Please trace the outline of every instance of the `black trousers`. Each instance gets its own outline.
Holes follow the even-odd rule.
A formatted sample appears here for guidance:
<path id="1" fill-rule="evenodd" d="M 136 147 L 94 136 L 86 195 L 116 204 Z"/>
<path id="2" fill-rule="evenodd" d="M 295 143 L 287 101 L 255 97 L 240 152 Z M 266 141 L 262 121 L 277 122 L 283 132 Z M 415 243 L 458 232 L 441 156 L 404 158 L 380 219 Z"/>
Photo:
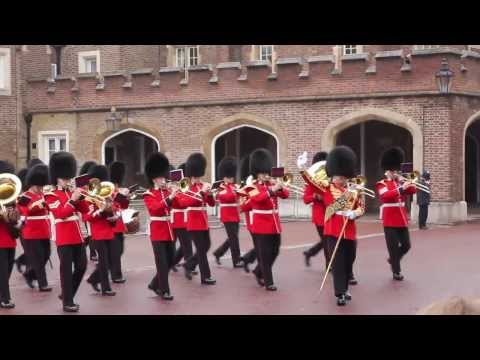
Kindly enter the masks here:
<path id="1" fill-rule="evenodd" d="M 323 233 L 324 228 L 321 226 L 316 226 L 316 228 L 320 238 L 320 241 L 304 252 L 310 257 L 317 255 L 323 248 L 326 264 L 325 266 L 327 267 L 330 260 L 329 248 L 324 238 Z"/>
<path id="2" fill-rule="evenodd" d="M 37 279 L 38 281 L 39 288 L 43 288 L 49 285 L 48 284 L 45 267 L 50 257 L 51 253 L 51 245 L 49 239 L 31 239 L 27 240 L 24 240 L 24 247 L 25 253 L 27 257 L 27 263 L 30 265 L 28 270 L 25 272 L 25 276 L 33 279 Z"/>
<path id="3" fill-rule="evenodd" d="M 60 262 L 60 276 L 62 292 L 63 302 L 64 305 L 73 305 L 74 303 L 73 299 L 77 292 L 87 268 L 87 261 L 86 250 L 84 244 L 77 244 L 73 245 L 65 245 L 56 247 Z M 72 265 L 73 267 L 73 273 L 72 270 Z"/>
<path id="4" fill-rule="evenodd" d="M 243 262 L 248 264 L 252 263 L 256 260 L 257 256 L 257 253 L 255 247 L 254 247 L 246 253 L 241 257 L 241 260 L 243 260 Z"/>
<path id="5" fill-rule="evenodd" d="M 9 285 L 9 280 L 11 275 L 15 260 L 15 248 L 0 248 L 0 302 L 7 302 L 11 300 Z"/>
<path id="6" fill-rule="evenodd" d="M 259 273 L 258 269 L 262 270 L 261 271 L 261 276 L 264 280 L 266 287 L 273 284 L 273 277 L 272 268 L 275 261 L 279 254 L 281 241 L 281 237 L 280 234 L 254 234 L 255 241 L 257 250 L 258 261 L 259 265 L 253 272 L 258 275 Z"/>
<path id="7" fill-rule="evenodd" d="M 211 277 L 211 273 L 208 261 L 207 254 L 210 248 L 211 244 L 209 229 L 202 231 L 189 231 L 192 240 L 195 246 L 196 250 L 195 254 L 186 260 L 185 265 L 187 270 L 193 271 L 198 264 L 201 276 L 201 281 Z"/>
<path id="8" fill-rule="evenodd" d="M 175 253 L 172 266 L 178 264 L 183 257 L 186 260 L 192 257 L 193 253 L 192 240 L 189 233 L 185 228 L 175 228 L 174 231 L 175 238 L 178 238 L 180 245 L 179 249 Z"/>
<path id="9" fill-rule="evenodd" d="M 230 248 L 232 258 L 232 262 L 235 266 L 241 259 L 240 257 L 240 253 L 239 236 L 238 238 L 239 230 L 239 222 L 225 222 L 224 224 L 226 232 L 228 237 L 222 245 L 214 251 L 214 255 L 219 258 L 223 256 L 227 251 Z"/>
<path id="10" fill-rule="evenodd" d="M 123 276 L 121 262 L 121 258 L 123 254 L 124 250 L 124 233 L 115 233 L 114 238 L 111 245 L 113 250 L 109 253 L 110 259 L 109 257 L 110 271 L 112 280 L 121 279 Z"/>
<path id="11" fill-rule="evenodd" d="M 348 284 L 351 274 L 353 274 L 353 265 L 356 255 L 356 241 L 344 239 L 341 239 L 332 264 L 335 297 L 346 293 L 348 290 Z M 332 255 L 337 242 L 337 238 L 330 236 L 325 237 Z"/>
<path id="12" fill-rule="evenodd" d="M 175 243 L 171 241 L 151 241 L 153 249 L 156 267 L 156 273 L 152 280 L 151 279 L 150 285 L 154 290 L 158 290 L 162 293 L 170 293 L 170 290 L 168 278 L 170 270 L 173 265 L 173 261 L 175 250 Z"/>
<path id="13" fill-rule="evenodd" d="M 421 228 L 426 226 L 427 219 L 428 217 L 428 209 L 429 205 L 419 205 L 419 216 L 418 221 L 420 229 Z"/>
<path id="14" fill-rule="evenodd" d="M 395 273 L 400 273 L 401 271 L 400 262 L 403 256 L 410 250 L 411 246 L 409 235 L 409 231 L 407 227 L 398 228 L 392 227 L 385 227 L 384 229 L 386 242 L 390 260 L 392 272 Z"/>
<path id="15" fill-rule="evenodd" d="M 109 261 L 113 256 L 114 249 L 113 240 L 93 240 L 94 245 L 95 249 L 98 254 L 98 262 L 94 271 L 90 276 L 88 280 L 90 283 L 97 284 L 101 283 L 102 292 L 111 291 L 111 287 L 109 279 L 109 273 L 110 265 Z"/>

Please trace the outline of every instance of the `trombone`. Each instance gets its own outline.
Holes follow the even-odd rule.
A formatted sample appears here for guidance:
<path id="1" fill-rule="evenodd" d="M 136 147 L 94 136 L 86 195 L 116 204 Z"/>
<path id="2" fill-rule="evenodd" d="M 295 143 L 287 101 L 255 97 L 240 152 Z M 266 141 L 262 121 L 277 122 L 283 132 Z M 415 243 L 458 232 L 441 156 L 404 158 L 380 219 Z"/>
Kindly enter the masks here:
<path id="1" fill-rule="evenodd" d="M 358 190 L 363 194 L 372 198 L 375 198 L 375 192 L 372 190 L 365 187 L 366 181 L 366 177 L 362 176 L 363 175 L 359 175 L 353 178 L 352 178 L 347 181 L 347 185 L 349 188 L 353 188 L 356 190 Z"/>
<path id="2" fill-rule="evenodd" d="M 99 208 L 107 206 L 107 199 L 111 198 L 111 197 L 115 190 L 115 186 L 113 183 L 106 181 L 101 182 L 99 179 L 94 178 L 90 180 L 88 186 L 88 190 L 86 191 L 82 189 L 81 192 L 84 197 L 86 201 L 93 203 Z"/>
<path id="3" fill-rule="evenodd" d="M 0 208 L 3 215 L 6 211 L 6 206 L 16 200 L 20 194 L 22 190 L 22 184 L 20 179 L 16 175 L 8 173 L 0 174 Z"/>
<path id="4" fill-rule="evenodd" d="M 178 181 L 179 182 L 170 181 L 166 184 L 169 186 L 175 186 L 179 188 L 180 192 L 182 192 L 184 195 L 194 199 L 197 200 L 203 201 L 203 198 L 198 194 L 189 190 L 191 183 L 191 182 L 190 178 L 186 177 L 185 177 Z"/>
<path id="5" fill-rule="evenodd" d="M 293 178 L 293 174 L 291 173 L 286 173 L 281 177 L 277 178 L 281 183 L 281 184 L 289 190 L 298 195 L 303 196 L 304 192 L 303 188 L 300 187 L 292 184 Z"/>
<path id="6" fill-rule="evenodd" d="M 416 187 L 422 191 L 427 193 L 430 194 L 430 191 L 428 187 L 422 184 L 418 183 L 418 181 L 420 177 L 420 173 L 418 171 L 414 171 L 410 173 L 406 173 L 404 177 L 404 175 L 399 175 L 399 179 L 404 182 L 410 182 L 416 186 Z M 400 189 L 400 188 L 401 187 L 397 188 Z"/>

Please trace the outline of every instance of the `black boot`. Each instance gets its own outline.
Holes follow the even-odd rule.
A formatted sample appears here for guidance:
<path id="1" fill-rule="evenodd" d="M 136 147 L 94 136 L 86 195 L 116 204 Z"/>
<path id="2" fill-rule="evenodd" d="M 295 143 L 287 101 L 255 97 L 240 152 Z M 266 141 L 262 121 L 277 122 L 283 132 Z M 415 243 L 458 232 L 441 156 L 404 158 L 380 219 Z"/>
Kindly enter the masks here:
<path id="1" fill-rule="evenodd" d="M 345 306 L 347 302 L 346 298 L 344 294 L 337 296 L 337 305 L 340 306 Z"/>
<path id="2" fill-rule="evenodd" d="M 44 286 L 46 287 L 40 287 L 39 290 L 41 292 L 50 292 L 52 291 L 52 287 L 48 286 Z"/>
<path id="3" fill-rule="evenodd" d="M 111 290 L 104 290 L 106 291 L 102 291 L 102 296 L 115 296 L 116 294 L 117 293 Z"/>
<path id="4" fill-rule="evenodd" d="M 393 279 L 397 281 L 402 281 L 404 280 L 404 276 L 400 273 L 393 273 Z"/>
<path id="5" fill-rule="evenodd" d="M 311 266 L 310 262 L 310 258 L 311 256 L 309 255 L 307 251 L 306 251 L 304 252 L 303 253 L 303 254 L 305 258 L 305 263 L 306 267 L 310 267 Z"/>
<path id="6" fill-rule="evenodd" d="M 355 278 L 353 274 L 352 274 L 349 279 L 349 285 L 357 285 L 358 283 L 358 282 Z"/>
<path id="7" fill-rule="evenodd" d="M 215 259 L 217 265 L 222 265 L 221 260 L 220 262 L 220 257 L 219 257 L 216 255 L 214 255 Z"/>
<path id="8" fill-rule="evenodd" d="M 79 310 L 79 306 L 77 304 L 73 304 L 71 305 L 65 305 L 63 306 L 63 310 L 64 312 L 68 312 L 72 313 L 80 311 Z"/>
<path id="9" fill-rule="evenodd" d="M 185 276 L 188 280 L 192 280 L 192 271 L 190 271 L 184 264 L 183 266 L 184 270 L 184 274 Z"/>
<path id="10" fill-rule="evenodd" d="M 168 292 L 166 292 L 162 294 L 162 299 L 165 300 L 170 301 L 174 299 L 174 297 Z"/>
<path id="11" fill-rule="evenodd" d="M 352 295 L 347 291 L 345 294 L 345 298 L 347 301 L 351 301 L 352 299 Z"/>
<path id="12" fill-rule="evenodd" d="M 267 291 L 277 291 L 277 287 L 276 286 L 272 284 L 273 285 L 268 285 L 266 288 Z"/>
<path id="13" fill-rule="evenodd" d="M 152 290 L 156 295 L 161 296 L 161 294 L 159 290 L 155 288 L 154 288 L 152 284 L 149 284 L 148 287 L 148 289 Z"/>
<path id="14" fill-rule="evenodd" d="M 90 278 L 86 280 L 88 284 L 89 283 L 91 285 L 95 292 L 99 292 L 101 291 L 99 287 L 98 283 L 94 283 Z"/>
<path id="15" fill-rule="evenodd" d="M 15 304 L 10 300 L 6 301 L 1 301 L 0 304 L 0 308 L 7 309 L 13 309 L 15 306 Z"/>
<path id="16" fill-rule="evenodd" d="M 205 279 L 201 281 L 202 284 L 209 285 L 214 285 L 216 284 L 216 280 L 212 277 Z"/>

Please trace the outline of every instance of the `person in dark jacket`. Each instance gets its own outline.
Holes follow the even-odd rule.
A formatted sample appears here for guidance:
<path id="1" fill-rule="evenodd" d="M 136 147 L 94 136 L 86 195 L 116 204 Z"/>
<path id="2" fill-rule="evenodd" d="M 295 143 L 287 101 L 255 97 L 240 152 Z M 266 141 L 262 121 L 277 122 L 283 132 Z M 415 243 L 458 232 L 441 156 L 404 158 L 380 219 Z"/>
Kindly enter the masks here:
<path id="1" fill-rule="evenodd" d="M 430 202 L 430 194 L 424 191 L 419 188 L 417 192 L 417 203 L 419 207 L 419 217 L 418 219 L 419 229 L 425 230 L 428 229 L 426 225 L 428 216 L 428 209 Z M 428 171 L 424 170 L 421 178 L 419 183 L 431 189 L 430 177 L 430 173 Z"/>

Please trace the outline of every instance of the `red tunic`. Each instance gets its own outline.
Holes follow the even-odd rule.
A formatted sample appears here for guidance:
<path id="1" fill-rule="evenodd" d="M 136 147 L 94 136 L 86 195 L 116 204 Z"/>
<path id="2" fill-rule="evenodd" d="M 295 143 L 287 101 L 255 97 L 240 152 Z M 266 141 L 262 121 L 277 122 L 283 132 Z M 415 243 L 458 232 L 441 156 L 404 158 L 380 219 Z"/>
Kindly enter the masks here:
<path id="1" fill-rule="evenodd" d="M 306 184 L 304 191 L 304 195 L 303 199 L 305 204 L 312 204 L 312 222 L 317 226 L 324 227 L 325 209 L 325 205 L 323 200 L 318 200 L 315 194 L 321 195 L 317 193 L 312 185 Z"/>
<path id="2" fill-rule="evenodd" d="M 252 224 L 252 233 L 257 234 L 277 234 L 281 233 L 281 228 L 280 219 L 278 211 L 278 197 L 284 199 L 288 198 L 289 194 L 288 190 L 284 188 L 277 192 L 271 196 L 268 190 L 271 186 L 270 182 L 262 183 L 257 182 L 253 185 L 255 189 L 249 192 L 249 197 L 251 201 L 252 209 L 250 213 L 250 220 Z"/>
<path id="3" fill-rule="evenodd" d="M 126 233 L 127 229 L 124 223 L 121 214 L 122 216 L 122 210 L 127 209 L 128 209 L 129 205 L 129 198 L 118 193 L 118 187 L 116 187 L 113 197 L 115 206 L 118 210 L 116 215 L 119 217 L 114 228 L 114 233 Z"/>
<path id="4" fill-rule="evenodd" d="M 72 192 L 58 187 L 57 189 L 44 195 L 48 206 L 55 220 L 55 229 L 56 245 L 58 246 L 79 244 L 83 243 L 83 239 L 80 227 L 80 213 L 83 214 L 88 213 L 89 209 L 89 204 L 84 200 L 77 201 L 76 204 L 70 201 Z"/>
<path id="5" fill-rule="evenodd" d="M 380 216 L 383 220 L 384 227 L 408 227 L 408 215 L 405 206 L 405 201 L 408 195 L 412 195 L 416 193 L 416 187 L 410 187 L 405 190 L 403 194 L 400 194 L 399 190 L 400 184 L 398 181 L 385 179 L 376 183 L 376 190 L 379 196 L 382 205 L 380 209 Z"/>
<path id="6" fill-rule="evenodd" d="M 174 229 L 181 228 L 186 228 L 187 224 L 187 213 L 186 208 L 188 207 L 184 205 L 184 200 L 185 194 L 178 192 L 172 202 L 170 214 L 171 214 L 171 220 Z"/>
<path id="7" fill-rule="evenodd" d="M 18 205 L 17 207 L 24 222 L 22 229 L 22 236 L 24 240 L 41 239 L 51 239 L 49 211 L 43 193 L 38 194 L 27 190 L 22 196 L 30 199 L 29 202 L 22 206 Z"/>
<path id="8" fill-rule="evenodd" d="M 229 222 L 239 222 L 240 220 L 239 216 L 238 199 L 238 195 L 234 192 L 235 186 L 234 184 L 227 184 L 223 183 L 224 189 L 217 194 L 217 199 L 220 205 L 220 219 L 222 223 Z"/>
<path id="9" fill-rule="evenodd" d="M 84 220 L 87 221 L 90 225 L 91 236 L 92 240 L 113 240 L 114 236 L 114 231 L 116 223 L 116 220 L 112 221 L 108 219 L 113 214 L 108 214 L 104 212 L 100 212 L 99 208 L 93 203 L 89 203 L 89 209 L 88 213 L 84 216 Z M 116 214 L 118 210 L 113 203 L 112 209 L 114 214 Z"/>
<path id="10" fill-rule="evenodd" d="M 207 205 L 211 206 L 215 206 L 215 200 L 213 196 L 209 193 L 205 193 L 202 195 L 203 200 L 198 200 L 193 198 L 189 196 L 184 196 L 182 201 L 183 205 L 187 207 L 187 231 L 204 231 L 209 229 L 208 220 L 208 215 L 206 209 Z M 194 193 L 200 194 L 201 189 L 203 185 L 202 183 L 195 183 L 190 186 L 190 191 Z"/>
<path id="11" fill-rule="evenodd" d="M 250 221 L 250 211 L 252 210 L 251 201 L 250 199 L 247 199 L 244 203 L 240 205 L 240 211 L 243 212 L 244 212 L 245 216 L 246 226 L 248 231 L 251 232 L 252 232 L 252 227 Z"/>
<path id="12" fill-rule="evenodd" d="M 151 241 L 174 241 L 173 229 L 171 222 L 171 217 L 169 212 L 171 204 L 171 202 L 168 198 L 170 191 L 166 189 L 151 189 L 144 193 L 144 201 L 150 216 L 149 232 Z"/>
<path id="13" fill-rule="evenodd" d="M 332 236 L 338 238 L 344 225 L 345 219 L 347 222 L 345 232 L 343 238 L 347 240 L 356 240 L 356 229 L 355 220 L 351 220 L 341 214 L 334 213 L 324 224 L 324 236 Z M 326 209 L 338 199 L 346 190 L 346 188 L 338 186 L 334 184 L 329 184 L 331 185 L 322 191 L 323 198 Z M 359 197 L 355 202 L 352 209 L 359 216 L 363 215 L 365 211 L 363 198 Z"/>
<path id="14" fill-rule="evenodd" d="M 0 218 L 0 248 L 16 248 L 16 241 L 12 236 L 10 233 L 9 229 L 9 225 L 5 222 L 3 218 Z"/>

